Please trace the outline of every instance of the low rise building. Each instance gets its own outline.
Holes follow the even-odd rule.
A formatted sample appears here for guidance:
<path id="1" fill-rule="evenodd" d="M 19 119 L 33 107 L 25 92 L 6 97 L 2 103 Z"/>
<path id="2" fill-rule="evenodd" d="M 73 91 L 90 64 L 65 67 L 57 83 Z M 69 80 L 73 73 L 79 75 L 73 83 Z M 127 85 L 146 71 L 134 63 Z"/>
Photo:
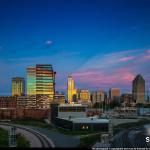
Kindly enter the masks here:
<path id="1" fill-rule="evenodd" d="M 138 107 L 137 113 L 138 111 L 138 115 L 143 116 L 143 115 L 148 116 L 150 116 L 150 108 L 148 108 L 140 107 L 139 109 Z"/>
<path id="2" fill-rule="evenodd" d="M 130 106 L 134 103 L 133 96 L 133 95 L 129 93 L 124 93 L 126 94 L 122 94 L 121 97 L 121 102 L 126 106 Z"/>
<path id="3" fill-rule="evenodd" d="M 59 105 L 58 108 L 58 117 L 61 118 L 70 118 L 68 117 L 75 118 L 79 118 L 86 117 L 87 106 L 86 105 L 76 104 L 61 104 L 63 105 Z"/>
<path id="4" fill-rule="evenodd" d="M 0 108 L 16 108 L 17 106 L 17 96 L 0 96 Z"/>
<path id="5" fill-rule="evenodd" d="M 0 119 L 11 119 L 9 120 L 14 119 L 40 119 L 38 120 L 50 118 L 50 110 L 48 109 L 41 109 L 25 108 L 6 108 L 8 109 L 4 108 L 0 108 Z"/>
<path id="6" fill-rule="evenodd" d="M 128 118 L 137 117 L 137 108 L 135 107 L 115 107 L 112 113 L 111 114 L 112 116 L 120 118 Z"/>
<path id="7" fill-rule="evenodd" d="M 21 96 L 17 98 L 17 107 L 20 108 L 37 108 L 36 103 L 36 96 L 32 95 L 30 96 Z"/>
<path id="8" fill-rule="evenodd" d="M 55 104 L 51 104 L 51 122 L 55 125 L 63 128 L 68 130 L 79 131 L 77 130 L 88 131 L 95 131 L 108 132 L 109 124 L 109 120 L 107 119 L 102 119 L 95 117 L 86 117 L 87 106 L 86 106 L 79 104 L 74 104 L 76 105 L 70 104 L 63 105 Z"/>

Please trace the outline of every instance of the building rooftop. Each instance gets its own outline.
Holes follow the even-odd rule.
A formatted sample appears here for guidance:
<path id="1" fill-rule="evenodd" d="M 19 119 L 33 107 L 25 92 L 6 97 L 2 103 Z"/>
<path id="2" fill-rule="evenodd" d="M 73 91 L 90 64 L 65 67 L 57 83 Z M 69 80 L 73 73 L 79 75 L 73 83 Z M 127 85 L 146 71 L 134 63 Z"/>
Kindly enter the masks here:
<path id="1" fill-rule="evenodd" d="M 59 107 L 75 107 L 79 106 L 80 107 L 88 107 L 86 105 L 78 104 L 70 103 L 72 104 L 60 104 Z"/>
<path id="2" fill-rule="evenodd" d="M 135 78 L 135 80 L 144 80 L 143 76 L 140 74 L 138 74 Z"/>
<path id="3" fill-rule="evenodd" d="M 24 78 L 22 77 L 13 77 L 12 80 L 24 80 Z"/>
<path id="4" fill-rule="evenodd" d="M 72 119 L 66 118 L 64 118 L 62 119 L 69 120 L 73 121 L 73 123 L 109 123 L 109 120 L 107 119 L 103 119 L 99 118 L 101 119 L 94 117 L 96 118 L 92 117 L 87 117 L 83 118 L 70 118 Z"/>

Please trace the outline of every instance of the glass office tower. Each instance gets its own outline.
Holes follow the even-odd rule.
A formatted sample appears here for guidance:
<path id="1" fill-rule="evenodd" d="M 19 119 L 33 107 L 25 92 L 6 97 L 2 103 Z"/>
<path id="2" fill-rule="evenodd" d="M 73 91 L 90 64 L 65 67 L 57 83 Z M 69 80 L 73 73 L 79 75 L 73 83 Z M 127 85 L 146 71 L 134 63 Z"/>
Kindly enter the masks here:
<path id="1" fill-rule="evenodd" d="M 30 67 L 28 68 L 27 69 L 27 95 L 29 96 L 36 95 L 36 68 L 34 67 Z"/>
<path id="2" fill-rule="evenodd" d="M 56 72 L 53 71 L 52 65 L 48 64 L 37 64 L 36 66 L 31 68 L 32 67 L 27 68 L 27 94 L 30 95 L 36 95 L 36 102 L 37 108 L 49 108 L 50 104 L 53 100 L 54 99 L 55 87 L 55 76 Z"/>

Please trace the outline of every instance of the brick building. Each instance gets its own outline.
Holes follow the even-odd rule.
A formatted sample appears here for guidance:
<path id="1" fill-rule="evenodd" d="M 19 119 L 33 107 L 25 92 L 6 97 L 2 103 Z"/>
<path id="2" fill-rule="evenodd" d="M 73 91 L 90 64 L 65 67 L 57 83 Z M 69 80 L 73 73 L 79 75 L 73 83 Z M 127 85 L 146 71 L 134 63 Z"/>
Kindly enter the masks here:
<path id="1" fill-rule="evenodd" d="M 17 97 L 15 96 L 0 96 L 0 108 L 16 108 L 17 106 Z"/>
<path id="2" fill-rule="evenodd" d="M 0 119 L 23 119 L 27 118 L 34 119 L 39 119 L 39 120 L 47 118 L 50 119 L 49 117 L 50 115 L 50 110 L 48 109 L 23 109 L 15 108 L 11 108 L 3 109 L 5 108 L 0 108 Z"/>

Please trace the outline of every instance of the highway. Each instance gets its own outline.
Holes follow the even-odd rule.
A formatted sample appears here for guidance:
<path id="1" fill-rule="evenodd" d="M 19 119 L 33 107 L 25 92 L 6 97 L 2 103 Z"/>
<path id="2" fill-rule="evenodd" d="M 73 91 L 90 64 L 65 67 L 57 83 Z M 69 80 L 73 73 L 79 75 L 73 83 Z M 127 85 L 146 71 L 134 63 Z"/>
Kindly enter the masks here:
<path id="1" fill-rule="evenodd" d="M 31 147 L 38 148 L 36 147 L 43 148 L 54 148 L 55 146 L 53 142 L 46 136 L 45 135 L 38 132 L 30 128 L 20 125 L 11 124 L 7 123 L 0 123 L 0 128 L 2 128 L 9 131 L 10 127 L 11 126 L 15 126 L 16 128 L 16 133 L 19 133 L 23 135 L 30 143 L 30 147 Z"/>

